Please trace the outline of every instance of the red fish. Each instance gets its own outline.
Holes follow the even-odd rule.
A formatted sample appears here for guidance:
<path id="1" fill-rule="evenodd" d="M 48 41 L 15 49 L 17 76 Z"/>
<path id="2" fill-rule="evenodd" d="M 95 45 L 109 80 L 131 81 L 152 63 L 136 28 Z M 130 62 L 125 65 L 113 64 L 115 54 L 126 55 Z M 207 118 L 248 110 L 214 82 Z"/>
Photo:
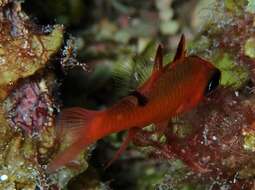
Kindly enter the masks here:
<path id="1" fill-rule="evenodd" d="M 188 111 L 195 107 L 203 98 L 218 86 L 221 74 L 220 71 L 209 62 L 197 56 L 193 55 L 187 56 L 185 49 L 185 38 L 182 36 L 178 46 L 176 54 L 172 63 L 163 66 L 162 46 L 160 44 L 155 57 L 153 70 L 149 79 L 141 86 L 129 96 L 125 97 L 111 107 L 101 111 L 94 111 L 81 108 L 70 108 L 63 111 L 61 115 L 61 126 L 73 138 L 73 143 L 65 150 L 56 156 L 48 166 L 48 171 L 53 171 L 73 160 L 79 153 L 89 145 L 110 134 L 125 130 L 129 131 L 128 136 L 115 156 L 114 160 L 124 151 L 136 128 L 142 128 L 152 123 L 160 127 L 172 117 Z"/>

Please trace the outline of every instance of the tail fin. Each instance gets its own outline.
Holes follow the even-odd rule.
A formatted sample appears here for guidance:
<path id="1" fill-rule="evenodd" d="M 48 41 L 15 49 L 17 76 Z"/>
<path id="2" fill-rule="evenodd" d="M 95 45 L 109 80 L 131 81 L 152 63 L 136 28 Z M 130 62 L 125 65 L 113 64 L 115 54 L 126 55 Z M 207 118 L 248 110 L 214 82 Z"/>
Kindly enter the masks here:
<path id="1" fill-rule="evenodd" d="M 57 131 L 57 136 L 61 137 L 62 139 L 63 135 L 67 135 L 68 139 L 69 140 L 71 145 L 65 150 L 64 151 L 59 153 L 51 162 L 48 166 L 47 169 L 50 173 L 51 172 L 59 168 L 75 158 L 81 151 L 93 142 L 97 140 L 98 139 L 95 139 L 93 133 L 91 136 L 91 130 L 95 124 L 99 124 L 95 122 L 94 122 L 96 117 L 100 113 L 96 111 L 92 111 L 80 108 L 70 108 L 63 111 L 60 116 L 59 124 Z"/>

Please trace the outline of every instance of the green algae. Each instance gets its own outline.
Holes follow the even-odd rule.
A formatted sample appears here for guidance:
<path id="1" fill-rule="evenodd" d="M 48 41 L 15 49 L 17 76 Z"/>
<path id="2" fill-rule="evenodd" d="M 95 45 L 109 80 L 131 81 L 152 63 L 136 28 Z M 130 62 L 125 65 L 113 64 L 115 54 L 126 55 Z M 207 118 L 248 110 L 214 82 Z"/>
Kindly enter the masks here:
<path id="1" fill-rule="evenodd" d="M 255 133 L 246 133 L 242 134 L 244 135 L 244 142 L 243 146 L 245 150 L 253 152 L 255 151 Z"/>
<path id="2" fill-rule="evenodd" d="M 248 0 L 247 11 L 251 13 L 255 13 L 255 1 L 253 0 Z"/>
<path id="3" fill-rule="evenodd" d="M 236 65 L 234 59 L 228 54 L 224 54 L 216 58 L 214 62 L 217 68 L 218 67 L 221 71 L 222 75 L 221 80 L 221 85 L 226 86 L 232 87 L 234 88 L 238 88 L 245 84 L 249 78 L 248 70 L 243 66 L 240 66 Z"/>
<path id="4" fill-rule="evenodd" d="M 233 0 L 224 0 L 224 4 L 226 9 L 231 12 L 235 12 L 239 14 L 242 14 L 241 10 L 242 12 L 244 8 L 247 3 L 247 1 L 245 0 L 241 0 L 237 1 Z"/>
<path id="5" fill-rule="evenodd" d="M 249 38 L 246 42 L 244 48 L 245 55 L 249 56 L 249 57 L 254 59 L 255 57 L 255 38 Z"/>

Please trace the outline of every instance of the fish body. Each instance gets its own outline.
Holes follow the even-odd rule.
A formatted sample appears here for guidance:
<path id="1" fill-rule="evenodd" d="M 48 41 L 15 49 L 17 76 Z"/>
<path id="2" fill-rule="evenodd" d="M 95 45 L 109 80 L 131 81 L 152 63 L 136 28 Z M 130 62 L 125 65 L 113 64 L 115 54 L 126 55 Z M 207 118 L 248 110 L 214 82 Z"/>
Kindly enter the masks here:
<path id="1" fill-rule="evenodd" d="M 73 159 L 83 149 L 92 143 L 110 134 L 134 128 L 142 128 L 152 123 L 157 124 L 166 121 L 175 116 L 190 110 L 200 102 L 208 91 L 217 86 L 220 78 L 220 73 L 218 69 L 214 67 L 211 63 L 197 56 L 186 56 L 184 48 L 184 37 L 182 37 L 178 47 L 176 55 L 171 64 L 163 66 L 162 59 L 162 48 L 160 45 L 156 54 L 154 66 L 151 77 L 141 86 L 137 90 L 135 94 L 125 97 L 108 109 L 100 111 L 92 111 L 80 108 L 70 108 L 62 112 L 61 126 L 68 130 L 65 131 L 73 136 L 73 144 L 62 153 L 61 153 L 52 161 L 48 167 L 50 171 L 54 170 L 64 165 Z M 123 151 L 127 144 L 125 144 L 118 153 L 118 156 Z"/>

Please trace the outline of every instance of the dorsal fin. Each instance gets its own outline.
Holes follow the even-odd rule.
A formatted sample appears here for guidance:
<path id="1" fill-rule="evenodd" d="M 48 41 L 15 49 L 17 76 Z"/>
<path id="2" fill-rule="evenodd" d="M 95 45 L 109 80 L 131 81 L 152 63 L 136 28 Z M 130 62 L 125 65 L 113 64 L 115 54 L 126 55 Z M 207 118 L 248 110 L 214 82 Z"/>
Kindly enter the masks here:
<path id="1" fill-rule="evenodd" d="M 161 71 L 163 68 L 163 48 L 162 44 L 159 44 L 157 50 L 156 55 L 154 61 L 153 72 L 156 71 Z"/>
<path id="2" fill-rule="evenodd" d="M 164 70 L 163 65 L 163 48 L 162 44 L 159 44 L 157 50 L 155 57 L 154 62 L 152 73 L 150 77 L 143 85 L 138 88 L 138 90 L 141 94 L 145 94 L 151 89 L 155 82 L 163 71 Z"/>
<path id="3" fill-rule="evenodd" d="M 175 56 L 173 60 L 174 63 L 175 61 L 183 58 L 186 56 L 185 43 L 185 36 L 182 34 L 181 38 L 179 42 Z"/>

